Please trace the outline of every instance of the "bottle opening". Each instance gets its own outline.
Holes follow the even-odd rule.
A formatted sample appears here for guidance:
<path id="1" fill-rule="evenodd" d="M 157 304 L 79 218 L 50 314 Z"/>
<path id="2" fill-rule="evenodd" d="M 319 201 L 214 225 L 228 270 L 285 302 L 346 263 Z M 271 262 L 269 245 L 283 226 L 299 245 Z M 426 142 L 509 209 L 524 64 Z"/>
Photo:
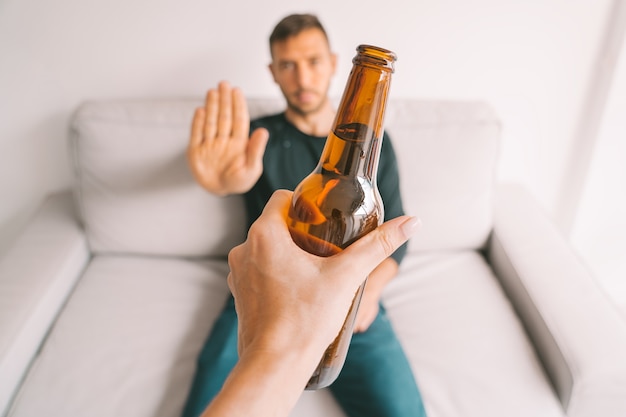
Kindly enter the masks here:
<path id="1" fill-rule="evenodd" d="M 394 68 L 394 62 L 398 59 L 395 53 L 389 50 L 380 47 L 363 44 L 356 47 L 357 54 L 353 60 L 353 63 L 360 63 L 362 64 L 367 63 L 388 68 L 393 72 Z"/>

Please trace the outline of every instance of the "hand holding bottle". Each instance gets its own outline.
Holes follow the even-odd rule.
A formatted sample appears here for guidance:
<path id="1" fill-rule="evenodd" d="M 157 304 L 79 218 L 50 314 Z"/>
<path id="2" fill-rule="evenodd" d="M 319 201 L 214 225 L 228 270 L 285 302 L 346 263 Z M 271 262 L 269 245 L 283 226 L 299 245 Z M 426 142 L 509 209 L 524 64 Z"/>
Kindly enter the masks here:
<path id="1" fill-rule="evenodd" d="M 330 257 L 320 257 L 304 251 L 293 242 L 284 219 L 293 193 L 280 189 L 273 194 L 262 214 L 250 228 L 246 242 L 234 248 L 229 255 L 230 273 L 228 277 L 228 283 L 234 297 L 239 321 L 239 352 L 241 356 L 252 351 L 273 352 L 279 355 L 289 352 L 299 352 L 296 356 L 307 358 L 308 368 L 303 372 L 306 379 L 317 363 L 321 354 L 336 336 L 343 323 L 353 300 L 355 292 L 366 276 L 419 229 L 420 223 L 418 219 L 410 216 L 402 216 L 387 222 L 353 243 L 344 250 Z"/>
<path id="2" fill-rule="evenodd" d="M 233 249 L 229 255 L 230 274 L 227 282 L 233 294 L 238 317 L 239 360 L 219 393 L 201 416 L 210 417 L 241 415 L 246 416 L 287 416 L 297 401 L 321 354 L 335 337 L 344 320 L 352 302 L 356 288 L 362 283 L 362 279 L 419 229 L 419 219 L 404 216 L 388 221 L 334 256 L 321 257 L 307 253 L 294 243 L 284 219 L 293 193 L 279 189 L 271 198 L 262 214 L 251 227 L 246 242 Z"/>
<path id="3" fill-rule="evenodd" d="M 197 108 L 194 115 L 187 155 L 191 171 L 198 182 L 207 190 L 218 195 L 237 194 L 246 192 L 255 184 L 262 172 L 262 158 L 269 135 L 265 129 L 256 129 L 249 138 L 250 118 L 245 98 L 241 90 L 232 87 L 224 81 L 215 89 L 208 90 L 204 107 Z"/>

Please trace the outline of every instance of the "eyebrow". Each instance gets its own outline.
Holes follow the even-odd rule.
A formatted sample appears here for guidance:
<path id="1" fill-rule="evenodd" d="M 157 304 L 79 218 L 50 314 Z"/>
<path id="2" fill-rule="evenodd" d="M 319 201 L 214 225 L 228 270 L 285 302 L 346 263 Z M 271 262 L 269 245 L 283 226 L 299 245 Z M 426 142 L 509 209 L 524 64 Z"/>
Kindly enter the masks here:
<path id="1" fill-rule="evenodd" d="M 315 54 L 310 56 L 309 56 L 302 59 L 281 59 L 275 62 L 278 64 L 291 63 L 293 63 L 303 60 L 306 61 L 319 60 L 323 58 L 323 54 Z"/>

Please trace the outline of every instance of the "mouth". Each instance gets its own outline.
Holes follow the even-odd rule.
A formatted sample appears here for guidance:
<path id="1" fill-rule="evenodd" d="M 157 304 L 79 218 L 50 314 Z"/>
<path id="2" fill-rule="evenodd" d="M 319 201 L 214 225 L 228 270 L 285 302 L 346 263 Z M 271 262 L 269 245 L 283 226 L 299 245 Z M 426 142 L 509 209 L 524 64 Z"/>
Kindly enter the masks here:
<path id="1" fill-rule="evenodd" d="M 314 91 L 308 90 L 298 90 L 294 95 L 297 101 L 304 104 L 308 104 L 316 101 L 317 95 Z"/>

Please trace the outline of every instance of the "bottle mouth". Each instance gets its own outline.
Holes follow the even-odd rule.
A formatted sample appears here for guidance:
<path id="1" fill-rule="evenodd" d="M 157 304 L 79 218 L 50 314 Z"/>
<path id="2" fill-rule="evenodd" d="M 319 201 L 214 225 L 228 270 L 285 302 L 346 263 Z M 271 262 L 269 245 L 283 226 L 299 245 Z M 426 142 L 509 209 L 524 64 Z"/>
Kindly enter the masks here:
<path id="1" fill-rule="evenodd" d="M 375 65 L 389 68 L 393 73 L 394 69 L 394 62 L 398 59 L 395 53 L 389 50 L 377 46 L 362 44 L 356 48 L 357 54 L 353 60 L 353 63 L 363 63 L 368 62 Z"/>

